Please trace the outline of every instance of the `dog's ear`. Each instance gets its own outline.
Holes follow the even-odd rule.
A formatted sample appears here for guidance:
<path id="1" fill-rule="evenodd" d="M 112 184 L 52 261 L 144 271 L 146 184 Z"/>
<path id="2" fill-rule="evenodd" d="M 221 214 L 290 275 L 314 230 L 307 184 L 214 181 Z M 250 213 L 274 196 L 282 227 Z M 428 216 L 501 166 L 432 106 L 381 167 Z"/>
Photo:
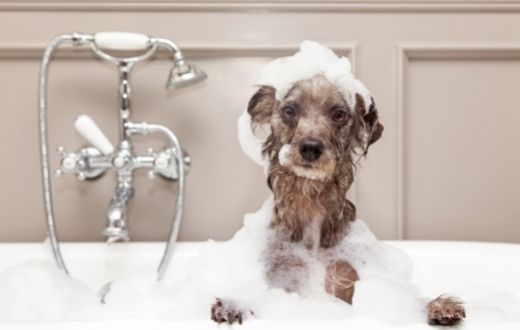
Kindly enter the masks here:
<path id="1" fill-rule="evenodd" d="M 384 130 L 384 126 L 379 122 L 378 113 L 373 96 L 370 101 L 372 101 L 367 113 L 364 115 L 364 119 L 368 136 L 368 146 L 380 139 Z"/>
<path id="2" fill-rule="evenodd" d="M 371 103 L 367 110 L 364 100 L 362 96 L 356 93 L 356 112 L 362 119 L 364 130 L 363 134 L 364 136 L 364 153 L 366 153 L 369 146 L 378 140 L 382 135 L 384 128 L 384 126 L 379 122 L 378 113 L 373 97 L 371 97 Z"/>
<path id="3" fill-rule="evenodd" d="M 251 116 L 253 128 L 257 126 L 269 123 L 273 112 L 274 107 L 276 103 L 275 94 L 275 88 L 268 86 L 261 86 L 255 94 L 251 98 L 248 104 L 247 111 Z"/>

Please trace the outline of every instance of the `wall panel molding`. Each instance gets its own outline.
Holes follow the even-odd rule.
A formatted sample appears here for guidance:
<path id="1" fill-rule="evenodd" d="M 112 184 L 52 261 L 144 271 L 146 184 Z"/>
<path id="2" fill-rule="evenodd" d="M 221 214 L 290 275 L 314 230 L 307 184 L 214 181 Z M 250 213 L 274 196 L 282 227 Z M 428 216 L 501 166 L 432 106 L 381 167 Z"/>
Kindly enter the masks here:
<path id="1" fill-rule="evenodd" d="M 396 175 L 397 179 L 396 192 L 398 203 L 397 208 L 396 227 L 398 239 L 406 239 L 405 230 L 407 220 L 405 216 L 406 200 L 405 182 L 406 178 L 405 159 L 406 154 L 405 145 L 405 116 L 407 111 L 405 102 L 407 86 L 406 75 L 410 61 L 415 60 L 520 60 L 520 43 L 516 42 L 501 42 L 503 43 L 485 44 L 453 44 L 449 43 L 427 44 L 408 44 L 402 43 L 397 45 L 397 147 L 397 171 Z"/>
<path id="2" fill-rule="evenodd" d="M 497 1 L 465 0 L 448 0 L 444 1 L 424 0 L 404 0 L 398 1 L 392 0 L 388 1 L 376 0 L 308 1 L 296 1 L 292 0 L 276 1 L 264 1 L 266 2 L 248 0 L 234 1 L 179 1 L 175 0 L 157 1 L 144 1 L 146 2 L 116 0 L 108 1 L 43 1 L 34 0 L 30 1 L 0 1 L 0 11 L 119 11 L 162 12 L 166 11 L 177 12 L 196 12 L 200 11 L 209 12 L 314 12 L 395 12 L 399 13 L 414 12 L 520 12 L 520 0 Z"/>
<path id="3" fill-rule="evenodd" d="M 290 43 L 280 44 L 231 44 L 204 42 L 192 43 L 187 43 L 179 44 L 186 57 L 268 57 L 275 57 L 291 55 L 298 50 L 299 45 Z M 0 59 L 7 59 L 11 58 L 22 59 L 42 58 L 46 45 L 38 43 L 19 42 L 15 43 L 0 43 Z M 56 58 L 94 58 L 93 52 L 87 47 L 80 48 L 64 45 L 57 50 L 55 54 Z M 339 54 L 350 58 L 352 65 L 354 71 L 356 67 L 356 43 L 343 43 L 339 44 L 326 44 Z M 159 51 L 159 57 L 169 56 L 169 53 L 165 51 Z"/>

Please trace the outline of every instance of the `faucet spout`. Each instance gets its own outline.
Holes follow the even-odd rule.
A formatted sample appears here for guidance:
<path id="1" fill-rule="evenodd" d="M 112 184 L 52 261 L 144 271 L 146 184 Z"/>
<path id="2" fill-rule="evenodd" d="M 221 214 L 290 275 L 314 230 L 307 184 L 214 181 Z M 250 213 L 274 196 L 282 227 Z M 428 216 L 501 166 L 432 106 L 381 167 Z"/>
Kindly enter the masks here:
<path id="1" fill-rule="evenodd" d="M 117 186 L 115 193 L 109 204 L 107 212 L 107 226 L 102 233 L 107 239 L 109 243 L 117 241 L 128 241 L 129 239 L 126 223 L 126 213 L 127 205 L 131 198 L 133 197 L 134 191 L 132 183 L 127 181 L 120 181 Z"/>

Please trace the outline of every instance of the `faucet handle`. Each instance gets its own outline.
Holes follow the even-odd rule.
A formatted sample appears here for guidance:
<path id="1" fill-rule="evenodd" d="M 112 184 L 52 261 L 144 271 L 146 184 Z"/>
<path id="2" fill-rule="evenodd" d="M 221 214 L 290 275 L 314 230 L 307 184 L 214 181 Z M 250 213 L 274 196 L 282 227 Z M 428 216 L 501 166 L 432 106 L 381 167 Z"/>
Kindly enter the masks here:
<path id="1" fill-rule="evenodd" d="M 77 173 L 77 178 L 81 181 L 85 181 L 87 179 L 86 174 L 84 171 L 81 171 Z"/>
<path id="2" fill-rule="evenodd" d="M 113 153 L 114 147 L 112 144 L 98 126 L 88 115 L 82 115 L 78 116 L 74 122 L 74 126 L 79 133 L 91 144 L 102 152 L 103 154 L 107 156 Z"/>
<path id="3" fill-rule="evenodd" d="M 66 152 L 63 146 L 59 146 L 57 149 L 57 151 L 60 157 L 64 157 L 66 156 Z"/>
<path id="4" fill-rule="evenodd" d="M 137 33 L 123 32 L 109 31 L 111 32 L 99 32 L 94 35 L 94 42 L 97 47 L 106 49 L 117 50 L 130 51 L 141 50 L 145 50 L 151 46 L 151 42 L 150 37 L 144 34 Z"/>
<path id="5" fill-rule="evenodd" d="M 178 169 L 176 162 L 176 152 L 174 148 L 167 148 L 154 155 L 154 159 L 153 170 L 155 174 L 158 174 L 162 177 L 171 180 L 177 180 L 179 176 Z M 189 170 L 191 160 L 188 154 L 183 150 L 184 174 L 186 174 Z"/>
<path id="6" fill-rule="evenodd" d="M 59 169 L 55 171 L 55 177 L 59 177 L 66 173 L 75 174 L 79 180 L 83 181 L 87 179 L 92 180 L 101 176 L 106 170 L 106 168 L 98 166 L 94 167 L 90 165 L 90 159 L 96 157 L 100 157 L 101 155 L 100 151 L 96 148 L 90 147 L 83 148 L 76 152 L 67 152 L 64 148 L 60 146 L 57 151 L 61 159 Z"/>
<path id="7" fill-rule="evenodd" d="M 60 177 L 65 173 L 72 173 L 77 172 L 80 166 L 81 157 L 79 153 L 65 151 L 64 147 L 61 146 L 56 149 L 61 159 L 60 164 L 60 169 L 56 170 L 55 175 L 56 177 Z"/>

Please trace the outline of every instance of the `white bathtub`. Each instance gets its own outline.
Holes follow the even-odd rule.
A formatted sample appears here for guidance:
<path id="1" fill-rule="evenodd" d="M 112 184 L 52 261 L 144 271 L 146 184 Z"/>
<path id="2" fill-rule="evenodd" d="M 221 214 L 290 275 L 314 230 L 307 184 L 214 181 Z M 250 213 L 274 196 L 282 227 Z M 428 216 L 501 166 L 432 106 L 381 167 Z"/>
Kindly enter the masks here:
<path id="1" fill-rule="evenodd" d="M 433 297 L 446 292 L 457 295 L 465 300 L 478 301 L 482 298 L 490 299 L 490 293 L 504 292 L 520 300 L 520 244 L 477 243 L 465 242 L 392 241 L 388 243 L 405 251 L 410 255 L 414 263 L 413 283 L 420 287 L 425 296 Z M 140 319 L 113 320 L 100 322 L 79 322 L 31 324 L 0 324 L 0 329 L 167 329 L 190 329 L 219 328 L 210 321 L 204 321 L 167 321 Z M 84 281 L 94 288 L 100 288 L 107 278 L 106 270 L 103 266 L 106 261 L 106 245 L 99 243 L 63 243 L 62 251 L 72 276 Z M 240 328 L 247 329 L 429 329 L 429 325 L 421 324 L 399 327 L 364 319 L 354 319 L 340 320 L 279 320 L 257 319 L 249 320 Z M 49 251 L 41 244 L 0 244 L 0 272 L 8 267 L 35 259 L 49 259 Z M 124 250 L 132 256 L 131 262 L 137 268 L 155 269 L 165 245 L 157 243 L 132 243 L 124 245 L 120 245 L 111 250 L 111 260 L 116 260 L 119 252 Z M 170 278 L 182 274 L 185 264 L 198 253 L 201 243 L 180 243 L 176 246 L 175 257 L 166 276 Z M 520 320 L 497 320 L 492 323 L 481 323 L 468 309 L 468 319 L 461 329 L 508 329 L 520 330 Z"/>

